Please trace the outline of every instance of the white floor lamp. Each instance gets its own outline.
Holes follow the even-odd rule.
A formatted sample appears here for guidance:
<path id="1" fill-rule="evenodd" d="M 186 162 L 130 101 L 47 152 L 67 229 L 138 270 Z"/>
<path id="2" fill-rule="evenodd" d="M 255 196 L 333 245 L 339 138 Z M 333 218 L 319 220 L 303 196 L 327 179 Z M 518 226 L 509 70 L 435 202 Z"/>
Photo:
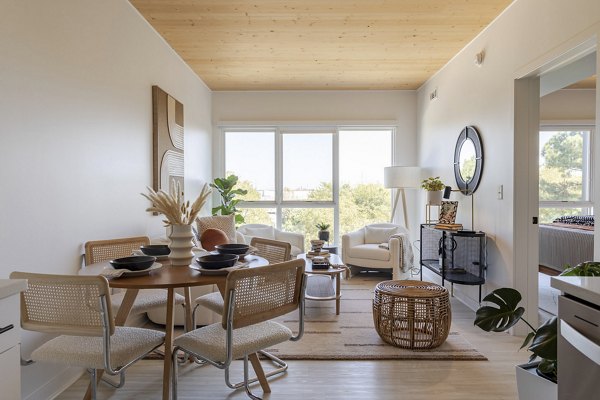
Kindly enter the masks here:
<path id="1" fill-rule="evenodd" d="M 400 195 L 402 196 L 403 215 L 406 228 L 409 229 L 409 224 L 407 214 L 405 192 L 404 190 L 408 188 L 419 188 L 421 181 L 420 177 L 421 170 L 419 167 L 405 166 L 393 166 L 384 168 L 384 188 L 397 189 L 390 220 L 392 223 L 396 211 L 397 205 Z"/>

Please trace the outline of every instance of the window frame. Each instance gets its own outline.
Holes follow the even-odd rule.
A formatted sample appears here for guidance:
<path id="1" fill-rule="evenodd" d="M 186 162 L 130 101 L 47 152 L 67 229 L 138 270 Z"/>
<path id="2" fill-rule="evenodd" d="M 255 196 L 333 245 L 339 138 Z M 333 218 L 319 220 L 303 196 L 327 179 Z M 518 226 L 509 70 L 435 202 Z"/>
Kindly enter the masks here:
<path id="1" fill-rule="evenodd" d="M 546 208 L 559 209 L 581 208 L 583 213 L 587 215 L 592 215 L 594 205 L 593 188 L 594 168 L 593 145 L 594 147 L 595 126 L 592 122 L 578 123 L 561 123 L 554 122 L 550 123 L 540 123 L 539 132 L 558 131 L 586 131 L 589 133 L 584 137 L 583 150 L 582 183 L 582 197 L 587 200 L 580 200 L 576 201 L 570 200 L 538 200 L 540 209 Z M 538 152 L 540 152 L 539 143 L 538 138 Z"/>
<path id="2" fill-rule="evenodd" d="M 239 208 L 274 208 L 276 212 L 276 229 L 282 229 L 283 215 L 283 208 L 332 208 L 334 213 L 334 231 L 338 233 L 333 237 L 333 245 L 339 246 L 340 230 L 339 193 L 340 186 L 339 161 L 339 136 L 341 131 L 389 131 L 391 136 L 391 144 L 390 153 L 391 165 L 395 165 L 395 149 L 397 130 L 397 126 L 386 123 L 361 125 L 327 124 L 323 125 L 299 124 L 259 124 L 255 125 L 247 124 L 224 124 L 219 126 L 219 139 L 217 143 L 220 148 L 220 159 L 217 169 L 221 171 L 220 175 L 226 174 L 226 132 L 275 132 L 275 201 L 257 200 L 239 202 Z M 283 200 L 283 134 L 323 134 L 332 134 L 332 201 L 300 201 Z M 390 202 L 393 195 L 390 191 Z"/>

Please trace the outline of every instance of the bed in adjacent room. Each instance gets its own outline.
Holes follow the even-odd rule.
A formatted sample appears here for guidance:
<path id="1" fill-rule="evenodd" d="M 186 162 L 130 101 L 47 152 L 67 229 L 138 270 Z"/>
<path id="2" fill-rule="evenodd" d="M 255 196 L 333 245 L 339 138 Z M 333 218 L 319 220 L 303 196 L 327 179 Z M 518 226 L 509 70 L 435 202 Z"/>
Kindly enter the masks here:
<path id="1" fill-rule="evenodd" d="M 594 247 L 594 216 L 564 216 L 556 219 L 550 224 L 540 224 L 539 229 L 539 264 L 546 267 L 559 271 L 563 271 L 566 265 L 573 266 L 585 261 L 589 261 L 593 260 Z"/>

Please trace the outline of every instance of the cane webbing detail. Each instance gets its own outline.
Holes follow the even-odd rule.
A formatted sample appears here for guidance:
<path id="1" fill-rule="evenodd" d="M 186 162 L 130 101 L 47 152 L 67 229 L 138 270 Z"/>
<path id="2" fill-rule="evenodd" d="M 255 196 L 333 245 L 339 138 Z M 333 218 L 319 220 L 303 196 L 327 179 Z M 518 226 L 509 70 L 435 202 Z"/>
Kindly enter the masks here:
<path id="1" fill-rule="evenodd" d="M 28 279 L 28 289 L 21 293 L 21 319 L 23 329 L 54 333 L 85 336 L 103 336 L 103 318 L 101 302 L 101 296 L 105 296 L 107 304 L 111 304 L 107 279 L 101 276 L 86 276 L 54 275 L 12 272 L 11 279 Z M 107 307 L 109 326 L 110 334 L 114 331 L 110 307 Z"/>
<path id="2" fill-rule="evenodd" d="M 228 310 L 231 297 L 231 290 L 235 290 L 235 299 L 233 309 L 233 325 L 234 329 L 269 320 L 288 313 L 298 308 L 301 296 L 302 277 L 304 272 L 305 261 L 300 259 L 262 267 L 236 270 L 229 273 L 226 284 L 226 295 L 224 301 L 224 310 Z M 223 312 L 222 328 L 227 329 L 227 312 Z"/>
<path id="3" fill-rule="evenodd" d="M 118 258 L 131 256 L 132 252 L 139 249 L 142 246 L 150 244 L 150 241 L 148 237 L 130 237 L 130 238 L 90 241 L 85 243 L 85 264 L 88 265 Z"/>
<path id="4" fill-rule="evenodd" d="M 290 259 L 291 249 L 291 243 L 269 239 L 254 237 L 249 244 L 257 249 L 255 254 L 268 260 L 270 264 L 281 263 Z"/>

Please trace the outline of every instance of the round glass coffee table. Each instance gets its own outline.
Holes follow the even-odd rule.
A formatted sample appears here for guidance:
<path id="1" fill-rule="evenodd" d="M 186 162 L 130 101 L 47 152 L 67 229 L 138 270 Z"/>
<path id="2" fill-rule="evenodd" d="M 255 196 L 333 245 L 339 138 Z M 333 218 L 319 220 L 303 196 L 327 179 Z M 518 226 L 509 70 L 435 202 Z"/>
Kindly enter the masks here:
<path id="1" fill-rule="evenodd" d="M 306 261 L 305 271 L 308 275 L 307 285 L 305 298 L 310 300 L 323 301 L 335 300 L 336 304 L 336 315 L 339 315 L 340 311 L 341 289 L 341 276 L 343 272 L 349 273 L 347 267 L 343 264 L 341 259 L 338 255 L 330 253 L 329 257 L 330 267 L 326 269 L 313 269 L 312 259 L 303 253 L 296 256 Z"/>

